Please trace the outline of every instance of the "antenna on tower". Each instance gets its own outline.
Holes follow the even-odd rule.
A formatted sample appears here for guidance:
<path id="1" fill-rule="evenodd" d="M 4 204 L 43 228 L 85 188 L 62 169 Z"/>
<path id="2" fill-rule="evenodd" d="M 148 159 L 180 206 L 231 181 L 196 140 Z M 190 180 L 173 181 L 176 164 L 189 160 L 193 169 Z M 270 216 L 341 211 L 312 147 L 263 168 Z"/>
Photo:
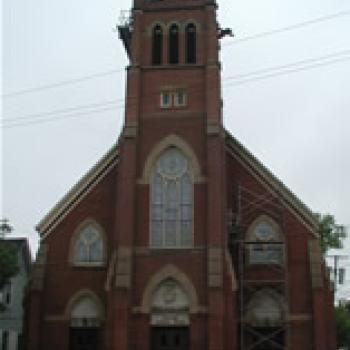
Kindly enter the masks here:
<path id="1" fill-rule="evenodd" d="M 122 41 L 129 58 L 130 58 L 130 52 L 131 54 L 130 47 L 131 49 L 132 31 L 132 19 L 131 12 L 128 10 L 122 10 L 120 13 L 119 19 L 119 23 L 117 25 L 117 29 L 119 33 L 119 37 Z"/>

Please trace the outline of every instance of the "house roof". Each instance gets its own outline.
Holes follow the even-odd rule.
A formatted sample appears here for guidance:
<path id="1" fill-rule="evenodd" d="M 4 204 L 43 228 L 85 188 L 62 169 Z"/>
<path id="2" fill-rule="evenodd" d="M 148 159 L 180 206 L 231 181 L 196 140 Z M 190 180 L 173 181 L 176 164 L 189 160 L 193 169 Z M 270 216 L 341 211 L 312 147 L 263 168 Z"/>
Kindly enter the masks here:
<path id="1" fill-rule="evenodd" d="M 118 148 L 116 143 L 109 150 L 66 194 L 44 217 L 39 223 L 36 228 L 43 239 L 51 232 L 53 228 L 57 226 L 70 211 L 86 196 L 105 175 L 109 173 L 110 169 L 116 165 L 118 161 Z"/>
<path id="2" fill-rule="evenodd" d="M 301 221 L 311 230 L 314 235 L 318 236 L 317 229 L 317 221 L 314 212 L 309 208 L 290 190 L 268 169 L 233 136 L 227 131 L 225 131 L 227 150 L 231 150 L 231 154 L 254 176 L 259 179 L 261 183 L 280 198 L 294 214 L 296 214 Z"/>

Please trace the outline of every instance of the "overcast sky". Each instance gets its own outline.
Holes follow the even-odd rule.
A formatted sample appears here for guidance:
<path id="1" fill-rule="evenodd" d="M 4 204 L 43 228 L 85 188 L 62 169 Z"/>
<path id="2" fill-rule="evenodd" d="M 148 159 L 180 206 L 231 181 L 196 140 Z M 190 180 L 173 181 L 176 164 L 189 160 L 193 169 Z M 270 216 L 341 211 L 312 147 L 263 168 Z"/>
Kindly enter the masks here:
<path id="1" fill-rule="evenodd" d="M 124 69 L 127 64 L 126 55 L 114 29 L 118 21 L 120 11 L 130 9 L 131 0 L 38 0 L 34 2 L 23 0 L 3 0 L 2 55 L 3 100 L 2 117 L 2 216 L 10 219 L 16 234 L 28 237 L 34 252 L 37 248 L 38 238 L 34 228 L 39 221 L 67 191 L 116 141 L 123 121 Z M 333 214 L 339 223 L 350 226 L 350 212 L 348 203 L 350 196 L 350 97 L 350 5 L 347 0 L 221 0 L 219 4 L 219 22 L 224 27 L 232 27 L 236 38 L 224 38 L 221 52 L 225 127 L 237 138 L 314 211 Z M 350 244 L 349 239 L 343 254 L 349 254 Z M 350 294 L 350 287 L 346 286 L 342 292 Z"/>

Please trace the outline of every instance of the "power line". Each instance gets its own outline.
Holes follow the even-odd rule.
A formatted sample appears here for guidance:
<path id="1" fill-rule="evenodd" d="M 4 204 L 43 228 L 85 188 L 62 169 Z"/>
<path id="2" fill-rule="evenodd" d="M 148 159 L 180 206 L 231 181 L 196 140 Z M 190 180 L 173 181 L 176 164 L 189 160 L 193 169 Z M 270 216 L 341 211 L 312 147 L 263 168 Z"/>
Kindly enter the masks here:
<path id="1" fill-rule="evenodd" d="M 1 96 L 7 98 L 25 94 L 38 91 L 56 88 L 61 86 L 73 84 L 98 78 L 118 73 L 125 71 L 125 69 L 121 69 L 115 70 L 116 69 L 112 70 L 111 70 L 98 73 L 80 77 L 78 78 L 67 80 L 62 81 L 55 83 L 43 85 L 36 87 L 20 90 L 4 94 Z"/>
<path id="2" fill-rule="evenodd" d="M 53 121 L 82 116 L 111 110 L 115 110 L 125 107 L 123 106 L 114 106 L 112 107 L 106 107 L 88 111 L 82 111 L 78 113 L 73 113 L 63 116 L 54 116 L 50 118 L 47 118 L 39 120 L 31 120 L 2 126 L 3 129 L 9 129 L 22 126 L 26 126 L 36 124 L 40 124 Z"/>
<path id="3" fill-rule="evenodd" d="M 312 63 L 319 61 L 330 60 L 328 59 L 340 57 L 345 55 L 350 54 L 350 50 L 342 50 L 344 51 L 340 51 L 326 55 L 312 58 L 309 58 L 293 62 L 286 64 L 262 69 L 253 71 L 246 73 L 234 75 L 229 77 L 225 78 L 225 80 L 235 80 L 244 78 L 248 77 L 252 75 L 257 75 L 269 72 L 270 71 L 282 70 L 288 68 L 307 64 Z"/>
<path id="4" fill-rule="evenodd" d="M 253 40 L 280 33 L 295 30 L 307 26 L 334 19 L 339 17 L 344 16 L 350 15 L 350 10 L 345 10 L 340 12 L 332 14 L 305 21 L 273 30 L 263 32 L 252 35 L 246 37 L 235 39 L 231 42 L 222 46 L 230 46 L 242 42 Z"/>
<path id="5" fill-rule="evenodd" d="M 243 74 L 229 76 L 221 80 L 224 81 L 228 80 L 233 82 L 224 85 L 225 88 L 273 77 L 316 68 L 322 66 L 344 61 L 350 59 L 350 56 L 343 57 L 345 53 L 350 53 L 350 50 L 345 50 L 340 52 L 318 57 L 294 62 L 288 64 L 259 70 Z M 87 108 L 104 107 L 108 105 L 117 105 L 118 101 L 122 102 L 125 99 L 120 99 L 118 100 L 112 100 L 99 103 L 84 105 L 47 112 L 14 118 L 10 118 L 2 119 L 8 121 L 9 124 L 3 124 L 2 128 L 10 128 L 27 125 L 36 124 L 43 122 L 66 118 L 77 115 L 89 114 L 102 111 L 123 108 L 125 104 L 118 106 L 113 106 L 108 108 L 104 108 L 91 111 L 82 111 Z M 58 115 L 58 116 L 46 119 L 42 119 L 48 115 Z M 159 94 L 157 92 L 143 97 L 150 97 Z M 23 122 L 13 123 L 11 122 L 23 119 Z M 200 88 L 191 93 L 196 93 L 202 91 Z M 191 88 L 201 85 L 199 84 L 190 86 Z M 60 116 L 63 113 L 69 113 L 69 115 Z M 136 97 L 129 97 L 129 99 L 136 99 Z M 30 119 L 36 119 L 41 118 L 40 120 L 27 120 Z M 70 113 L 75 111 L 79 113 Z M 305 66 L 298 67 L 303 64 Z"/>
<path id="6" fill-rule="evenodd" d="M 232 42 L 223 44 L 223 47 L 227 47 L 235 44 L 241 42 L 256 39 L 263 37 L 281 33 L 286 31 L 290 31 L 296 29 L 306 26 L 330 20 L 338 17 L 348 15 L 350 14 L 350 10 L 344 10 L 344 11 L 302 22 L 292 25 L 269 31 L 267 31 L 241 38 L 235 39 L 234 38 Z M 126 68 L 121 68 L 119 69 L 109 70 L 73 79 L 65 80 L 55 83 L 43 85 L 36 87 L 20 90 L 15 91 L 8 93 L 0 95 L 5 98 L 9 98 L 30 93 L 59 87 L 93 79 L 118 73 L 124 72 Z"/>
<path id="7" fill-rule="evenodd" d="M 123 99 L 119 99 L 117 100 L 110 100 L 97 103 L 81 105 L 73 107 L 68 107 L 63 109 L 59 109 L 51 111 L 34 114 L 31 114 L 24 116 L 12 118 L 3 118 L 2 121 L 3 123 L 6 122 L 12 123 L 13 121 L 29 119 L 33 119 L 45 117 L 45 116 L 50 115 L 63 114 L 71 112 L 88 108 L 93 108 L 107 105 L 112 104 L 117 104 L 118 102 L 122 102 L 125 100 Z"/>
<path id="8" fill-rule="evenodd" d="M 251 82 L 261 80 L 278 76 L 285 75 L 292 73 L 295 73 L 300 71 L 304 71 L 328 65 L 345 61 L 350 59 L 350 56 L 346 56 L 348 57 L 344 57 L 331 60 L 331 61 L 315 63 L 304 67 L 300 67 L 289 69 L 287 69 L 283 71 L 267 74 L 261 76 L 244 79 L 237 79 L 237 81 L 225 85 L 225 87 L 228 87 L 240 85 Z"/>

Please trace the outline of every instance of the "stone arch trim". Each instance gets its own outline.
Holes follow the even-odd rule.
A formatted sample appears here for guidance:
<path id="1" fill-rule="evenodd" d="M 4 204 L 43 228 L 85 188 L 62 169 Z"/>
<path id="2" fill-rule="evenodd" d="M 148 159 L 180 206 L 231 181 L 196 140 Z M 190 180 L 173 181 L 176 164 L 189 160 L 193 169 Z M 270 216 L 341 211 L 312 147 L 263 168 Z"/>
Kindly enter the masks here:
<path id="1" fill-rule="evenodd" d="M 201 25 L 197 20 L 193 19 L 188 19 L 182 23 L 182 29 L 184 33 L 185 31 L 185 30 L 187 26 L 187 25 L 192 24 L 196 27 L 196 29 L 197 33 L 201 31 Z"/>
<path id="2" fill-rule="evenodd" d="M 88 289 L 81 289 L 72 296 L 67 303 L 64 314 L 64 319 L 66 320 L 70 320 L 70 316 L 73 308 L 76 303 L 81 299 L 84 298 L 88 298 L 92 299 L 95 303 L 97 307 L 99 312 L 99 316 L 101 321 L 105 320 L 105 308 L 99 297 L 92 291 Z"/>
<path id="3" fill-rule="evenodd" d="M 151 37 L 153 32 L 153 29 L 158 25 L 162 28 L 163 32 L 163 36 L 167 35 L 167 31 L 168 29 L 167 24 L 160 20 L 155 20 L 157 21 L 154 21 L 148 26 L 146 32 L 148 34 L 146 35 Z"/>
<path id="4" fill-rule="evenodd" d="M 182 33 L 183 31 L 183 27 L 181 22 L 176 20 L 172 20 L 170 21 L 166 24 L 167 36 L 169 33 L 170 28 L 172 25 L 176 25 L 178 27 L 179 33 Z"/>
<path id="5" fill-rule="evenodd" d="M 267 215 L 264 214 L 260 215 L 250 224 L 245 236 L 245 239 L 248 240 L 253 236 L 254 228 L 261 222 L 266 222 L 270 224 L 275 230 L 279 237 L 281 242 L 285 242 L 285 236 L 281 229 L 280 225 L 272 218 Z"/>
<path id="6" fill-rule="evenodd" d="M 101 235 L 103 243 L 103 262 L 98 264 L 98 266 L 105 265 L 107 260 L 107 237 L 105 232 L 101 225 L 94 219 L 90 217 L 88 217 L 78 224 L 78 225 L 73 232 L 72 236 L 71 236 L 68 255 L 68 259 L 70 264 L 76 266 L 93 266 L 97 264 L 92 263 L 88 263 L 84 264 L 80 263 L 78 264 L 74 262 L 74 246 L 79 235 L 82 230 L 86 227 L 90 225 L 91 225 L 96 228 Z"/>
<path id="7" fill-rule="evenodd" d="M 190 313 L 197 313 L 201 311 L 201 307 L 199 306 L 198 297 L 195 288 L 190 280 L 185 273 L 181 271 L 175 266 L 169 264 L 160 270 L 150 278 L 144 290 L 141 307 L 141 312 L 149 314 L 151 311 L 152 296 L 155 291 L 160 284 L 167 279 L 171 278 L 178 282 L 188 296 L 190 304 Z"/>
<path id="8" fill-rule="evenodd" d="M 274 300 L 279 307 L 282 312 L 282 315 L 283 319 L 287 319 L 287 314 L 288 308 L 286 300 L 284 296 L 273 289 L 269 287 L 267 287 L 262 289 L 255 292 L 250 298 L 247 305 L 247 308 L 246 313 L 260 298 L 264 298 L 264 296 L 266 296 Z"/>
<path id="9" fill-rule="evenodd" d="M 171 146 L 177 147 L 178 149 L 182 151 L 189 161 L 189 164 L 192 175 L 193 183 L 200 183 L 204 181 L 204 179 L 201 174 L 201 171 L 198 159 L 191 147 L 181 138 L 173 134 L 166 137 L 153 147 L 146 160 L 144 165 L 142 178 L 139 181 L 139 183 L 144 184 L 149 184 L 153 166 L 157 160 L 160 154 L 167 148 Z"/>

